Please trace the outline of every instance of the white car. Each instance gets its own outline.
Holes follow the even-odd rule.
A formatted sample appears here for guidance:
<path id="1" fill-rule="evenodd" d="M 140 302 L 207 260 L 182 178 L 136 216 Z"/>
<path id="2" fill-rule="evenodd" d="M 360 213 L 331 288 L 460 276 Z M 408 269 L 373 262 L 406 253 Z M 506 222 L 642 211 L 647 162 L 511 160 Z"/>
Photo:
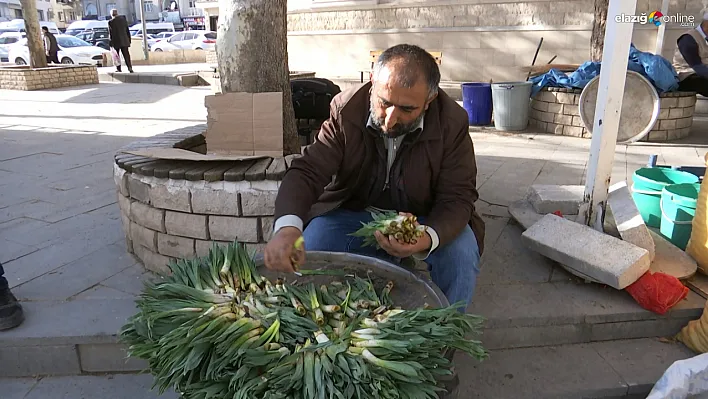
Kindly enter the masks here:
<path id="1" fill-rule="evenodd" d="M 216 32 L 201 30 L 195 30 L 193 31 L 189 31 L 179 32 L 173 35 L 168 39 L 157 42 L 151 48 L 152 51 L 171 51 L 188 49 L 195 50 L 214 50 L 217 36 Z"/>
<path id="2" fill-rule="evenodd" d="M 12 45 L 16 43 L 27 35 L 23 32 L 6 32 L 1 34 L 0 35 L 0 62 L 9 62 L 9 49 Z"/>
<path id="3" fill-rule="evenodd" d="M 58 58 L 62 64 L 71 64 L 102 65 L 103 54 L 108 52 L 101 48 L 92 45 L 82 40 L 70 35 L 61 34 L 55 36 L 59 47 Z M 27 39 L 25 38 L 20 41 L 10 46 L 9 55 L 10 62 L 20 65 L 29 65 L 29 50 L 27 46 Z"/>

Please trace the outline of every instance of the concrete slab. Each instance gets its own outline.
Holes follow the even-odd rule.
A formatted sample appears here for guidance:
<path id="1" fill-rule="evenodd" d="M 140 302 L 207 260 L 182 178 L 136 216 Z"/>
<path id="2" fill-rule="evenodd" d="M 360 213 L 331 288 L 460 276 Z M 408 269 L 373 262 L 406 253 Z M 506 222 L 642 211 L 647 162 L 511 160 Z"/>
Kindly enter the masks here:
<path id="1" fill-rule="evenodd" d="M 657 233 L 653 230 L 649 229 L 653 242 L 655 243 L 656 253 L 655 257 L 651 264 L 650 269 L 653 273 L 660 272 L 671 275 L 681 280 L 687 279 L 695 275 L 697 271 L 697 264 L 695 260 L 679 248 L 674 245 L 661 235 Z"/>
<path id="2" fill-rule="evenodd" d="M 113 289 L 137 296 L 141 293 L 144 285 L 144 282 L 150 280 L 162 279 L 162 277 L 150 272 L 146 271 L 141 264 L 137 264 L 101 282 L 101 285 Z"/>
<path id="3" fill-rule="evenodd" d="M 584 193 L 584 186 L 578 185 L 547 185 L 533 184 L 529 190 L 527 198 L 537 213 L 542 214 L 552 213 L 559 210 L 563 215 L 577 215 L 579 206 L 582 201 Z"/>
<path id="4" fill-rule="evenodd" d="M 597 231 L 587 226 L 572 222 L 554 215 L 547 215 L 522 234 L 522 240 L 530 248 L 560 263 L 591 277 L 616 289 L 623 289 L 635 281 L 650 268 L 649 254 L 646 250 Z"/>
<path id="5" fill-rule="evenodd" d="M 648 251 L 652 262 L 655 257 L 655 243 L 630 193 L 626 182 L 620 182 L 610 186 L 607 203 L 612 212 L 616 227 L 622 239 Z"/>
<path id="6" fill-rule="evenodd" d="M 99 284 L 80 293 L 79 293 L 72 298 L 74 300 L 85 300 L 108 299 L 134 299 L 137 297 L 135 295 L 111 288 Z"/>
<path id="7" fill-rule="evenodd" d="M 82 373 L 81 372 L 75 345 L 64 345 L 22 346 L 1 345 L 0 348 L 0 377 L 28 377 L 38 375 L 73 375 Z"/>
<path id="8" fill-rule="evenodd" d="M 41 380 L 24 399 L 45 399 L 49 398 L 56 399 L 97 398 L 106 399 L 178 399 L 179 395 L 173 392 L 167 392 L 162 395 L 150 390 L 153 380 L 150 375 L 129 375 L 87 376 L 63 377 L 49 377 Z"/>

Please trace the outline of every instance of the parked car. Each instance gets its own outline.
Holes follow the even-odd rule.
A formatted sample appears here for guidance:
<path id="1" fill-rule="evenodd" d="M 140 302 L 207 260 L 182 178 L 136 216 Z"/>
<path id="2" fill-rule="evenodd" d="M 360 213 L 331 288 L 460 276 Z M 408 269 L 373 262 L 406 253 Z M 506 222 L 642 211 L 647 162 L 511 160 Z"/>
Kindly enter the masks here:
<path id="1" fill-rule="evenodd" d="M 9 62 L 9 50 L 10 46 L 14 44 L 23 39 L 27 35 L 23 32 L 7 32 L 0 34 L 0 62 Z"/>
<path id="2" fill-rule="evenodd" d="M 108 29 L 98 28 L 90 28 L 92 29 L 87 29 L 82 32 L 74 36 L 88 43 L 104 49 L 109 51 L 109 33 Z"/>
<path id="3" fill-rule="evenodd" d="M 57 42 L 59 49 L 58 58 L 62 64 L 81 64 L 102 66 L 103 55 L 107 51 L 70 35 L 61 34 L 56 36 Z M 17 65 L 25 65 L 29 64 L 29 50 L 27 46 L 27 38 L 23 39 L 12 45 L 9 50 L 9 59 Z"/>
<path id="4" fill-rule="evenodd" d="M 0 22 L 0 33 L 9 32 L 25 32 L 25 21 L 22 19 L 16 19 L 4 22 Z M 39 21 L 40 27 L 47 27 L 49 31 L 55 34 L 61 34 L 57 27 L 56 23 L 52 22 L 44 21 Z"/>
<path id="5" fill-rule="evenodd" d="M 101 29 L 108 30 L 108 21 L 104 20 L 82 20 L 71 23 L 66 29 L 66 34 L 74 36 L 87 30 L 94 29 Z"/>
<path id="6" fill-rule="evenodd" d="M 189 31 L 179 32 L 171 36 L 169 39 L 160 41 L 154 44 L 151 49 L 153 51 L 171 51 L 188 49 L 197 50 L 214 50 L 217 36 L 216 32 L 210 31 L 196 31 Z"/>
<path id="7" fill-rule="evenodd" d="M 155 37 L 153 36 L 155 35 L 148 34 L 147 36 L 148 48 L 150 48 L 156 43 L 160 40 Z M 140 33 L 136 35 L 131 37 L 131 41 L 132 41 L 142 42 L 142 36 Z"/>
<path id="8" fill-rule="evenodd" d="M 150 22 L 146 23 L 146 32 L 153 35 L 158 34 L 164 32 L 169 32 L 174 33 L 175 31 L 174 24 L 165 22 L 159 23 Z M 142 24 L 135 24 L 129 28 L 131 36 L 134 36 L 142 33 Z"/>
<path id="9" fill-rule="evenodd" d="M 153 37 L 154 37 L 159 41 L 167 39 L 177 33 L 178 32 L 160 32 L 162 33 L 154 34 L 153 33 Z"/>

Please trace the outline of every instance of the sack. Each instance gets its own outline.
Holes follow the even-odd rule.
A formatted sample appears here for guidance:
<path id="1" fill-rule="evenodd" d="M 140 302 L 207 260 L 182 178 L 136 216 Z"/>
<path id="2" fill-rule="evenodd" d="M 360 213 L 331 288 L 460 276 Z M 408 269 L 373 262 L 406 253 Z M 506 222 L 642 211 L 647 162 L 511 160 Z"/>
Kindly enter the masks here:
<path id="1" fill-rule="evenodd" d="M 676 339 L 684 344 L 692 350 L 698 353 L 704 353 L 708 352 L 708 302 L 706 302 L 703 313 L 700 319 L 691 321 L 677 334 Z"/>
<path id="2" fill-rule="evenodd" d="M 655 384 L 647 399 L 685 399 L 689 398 L 698 399 L 708 397 L 708 363 L 708 354 L 702 354 L 688 359 L 675 361 L 665 372 L 661 378 Z"/>
<path id="3" fill-rule="evenodd" d="M 698 263 L 698 270 L 704 274 L 708 274 L 708 182 L 706 178 L 708 177 L 708 169 L 701 185 L 697 201 L 696 211 L 692 223 L 692 228 L 691 235 L 685 251 Z M 704 158 L 708 167 L 708 152 Z"/>
<path id="4" fill-rule="evenodd" d="M 624 289 L 635 299 L 635 301 L 643 308 L 652 311 L 661 315 L 665 314 L 668 310 L 686 297 L 689 290 L 675 277 L 659 272 L 655 273 L 647 272 L 636 281 Z"/>
<path id="5" fill-rule="evenodd" d="M 340 87 L 328 79 L 320 78 L 307 78 L 305 79 L 297 79 L 291 80 L 292 100 L 296 119 L 308 119 L 325 120 L 329 118 L 330 112 L 330 103 L 333 98 L 342 91 Z"/>
<path id="6" fill-rule="evenodd" d="M 120 56 L 116 50 L 115 48 L 111 47 L 110 50 L 112 57 L 114 66 L 121 66 L 121 63 Z"/>

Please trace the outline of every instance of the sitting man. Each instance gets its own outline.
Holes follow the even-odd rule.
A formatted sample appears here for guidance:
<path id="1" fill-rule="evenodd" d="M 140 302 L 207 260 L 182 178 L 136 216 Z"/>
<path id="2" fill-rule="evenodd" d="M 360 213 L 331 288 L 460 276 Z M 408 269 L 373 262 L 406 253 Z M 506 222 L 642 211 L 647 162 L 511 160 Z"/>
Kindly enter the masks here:
<path id="1" fill-rule="evenodd" d="M 682 34 L 677 41 L 678 46 L 674 54 L 673 65 L 678 74 L 680 91 L 693 91 L 704 96 L 708 96 L 708 40 L 706 33 L 708 30 L 708 12 L 703 17 L 703 21 L 697 27 Z"/>
<path id="2" fill-rule="evenodd" d="M 461 301 L 469 305 L 474 292 L 484 237 L 484 223 L 475 211 L 474 203 L 477 199 L 475 154 L 469 133 L 468 115 L 456 102 L 439 89 L 440 73 L 434 58 L 418 46 L 398 45 L 383 52 L 378 59 L 371 82 L 342 92 L 332 100 L 330 118 L 323 123 L 316 142 L 305 148 L 303 156 L 294 160 L 285 175 L 276 198 L 274 234 L 263 253 L 267 268 L 292 273 L 291 257 L 295 241 L 303 235 L 306 250 L 358 253 L 394 261 L 411 256 L 427 262 L 433 279 L 452 304 Z M 362 240 L 349 235 L 371 220 L 370 209 L 391 210 L 415 214 L 428 231 L 416 244 L 405 244 L 377 232 L 377 241 L 384 251 L 362 246 Z M 303 222 L 308 223 L 303 233 Z"/>

